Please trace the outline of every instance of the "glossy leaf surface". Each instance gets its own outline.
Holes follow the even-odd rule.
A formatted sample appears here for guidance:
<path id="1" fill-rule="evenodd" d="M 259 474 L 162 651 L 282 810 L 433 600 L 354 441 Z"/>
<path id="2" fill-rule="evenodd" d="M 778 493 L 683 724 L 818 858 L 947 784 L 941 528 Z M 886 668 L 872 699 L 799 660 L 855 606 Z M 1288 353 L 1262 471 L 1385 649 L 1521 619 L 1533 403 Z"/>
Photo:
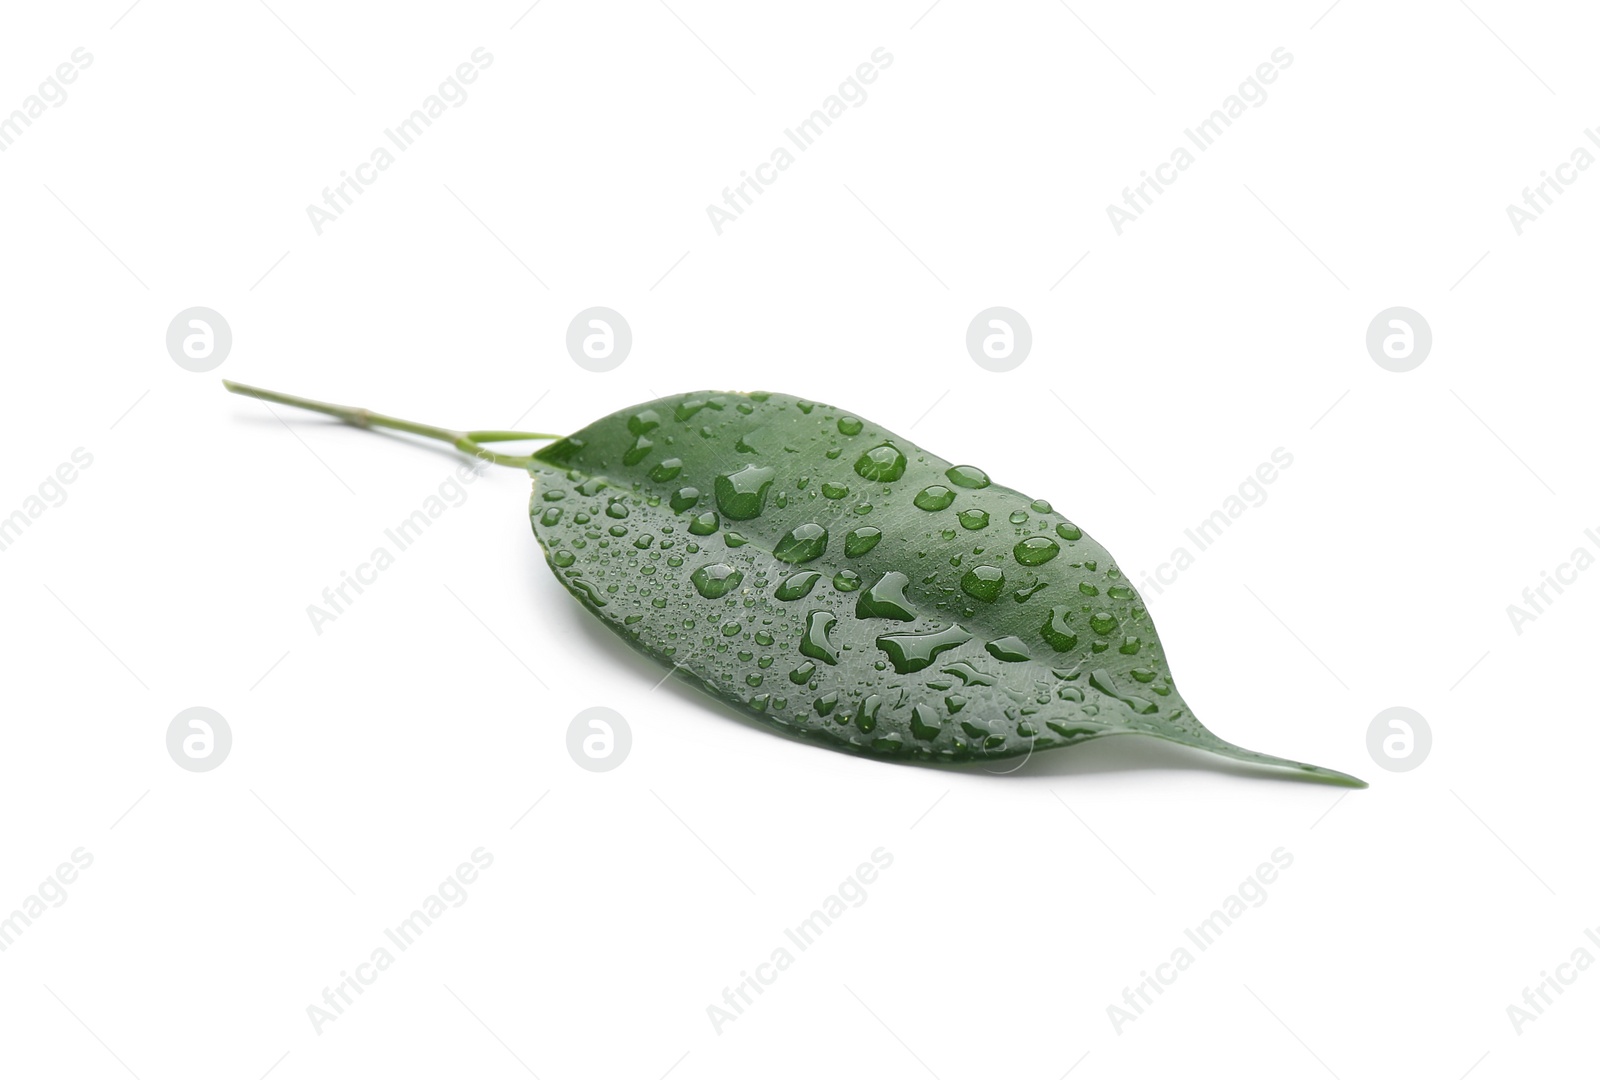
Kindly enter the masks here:
<path id="1" fill-rule="evenodd" d="M 1008 758 L 1115 734 L 1143 734 L 1337 783 L 1361 785 L 1345 774 L 1245 750 L 1211 735 L 1176 690 L 1164 648 L 1138 595 L 1105 549 L 1050 505 L 995 483 L 977 466 L 950 463 L 856 415 L 783 395 L 705 392 L 668 397 L 613 414 L 533 455 L 532 526 L 557 577 L 593 614 L 638 648 L 763 722 L 840 749 L 887 758 L 950 762 Z"/>

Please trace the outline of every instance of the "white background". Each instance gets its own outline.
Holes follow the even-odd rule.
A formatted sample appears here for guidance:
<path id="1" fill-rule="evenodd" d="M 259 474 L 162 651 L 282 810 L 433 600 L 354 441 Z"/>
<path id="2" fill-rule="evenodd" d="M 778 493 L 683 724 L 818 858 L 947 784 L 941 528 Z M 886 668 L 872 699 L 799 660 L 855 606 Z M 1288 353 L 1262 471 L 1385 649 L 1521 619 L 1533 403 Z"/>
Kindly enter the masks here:
<path id="1" fill-rule="evenodd" d="M 1594 15 L 1575 4 L 1118 5 L 1090 2 L 739 5 L 699 1 L 383 4 L 116 2 L 7 7 L 0 39 L 0 112 L 16 108 L 79 46 L 94 62 L 0 157 L 5 378 L 0 514 L 12 513 L 80 446 L 94 462 L 0 557 L 6 685 L 0 914 L 23 901 L 78 847 L 95 861 L 0 957 L 6 1073 L 112 1077 L 577 1076 L 971 1076 L 1510 1077 L 1587 1071 L 1600 974 L 1589 970 L 1519 1035 L 1506 1010 L 1600 926 L 1590 781 L 1600 742 L 1588 690 L 1598 575 L 1584 575 L 1518 635 L 1505 608 L 1592 539 L 1592 245 L 1600 175 L 1584 174 L 1519 236 L 1504 209 L 1581 145 L 1595 114 Z M 1042 756 L 1010 776 L 893 766 L 779 740 L 662 675 L 583 613 L 545 568 L 526 521 L 526 478 L 495 469 L 320 636 L 305 611 L 447 478 L 457 455 L 223 395 L 219 375 L 454 426 L 566 431 L 653 395 L 708 388 L 777 390 L 841 404 L 1070 512 L 1137 577 L 1152 570 L 1278 446 L 1294 465 L 1151 606 L 1189 703 L 1225 739 L 1366 776 L 1372 788 L 1344 794 L 1128 739 Z M 468 895 L 319 1035 L 305 1011 L 479 846 L 495 857 Z M 704 212 L 880 45 L 894 57 L 869 92 L 719 237 Z M 305 212 L 480 45 L 494 56 L 469 93 L 319 236 Z M 1294 57 L 1269 92 L 1119 237 L 1105 211 L 1280 46 Z M 1295 860 L 1255 907 L 1120 1034 L 1106 1011 L 1280 846 Z M 706 1011 L 880 846 L 895 860 L 854 907 L 719 1034 Z M 600 303 L 626 314 L 635 347 L 611 374 L 582 371 L 563 346 L 572 315 Z M 1034 352 L 1007 375 L 980 370 L 963 346 L 973 314 L 998 303 L 1027 316 Z M 234 348 L 215 374 L 182 371 L 165 351 L 167 323 L 195 304 L 226 316 Z M 600 704 L 629 719 L 633 752 L 614 772 L 583 772 L 565 750 L 570 718 Z M 223 713 L 235 743 L 220 769 L 191 774 L 167 757 L 167 724 L 193 704 Z M 1427 317 L 1434 350 L 1415 372 L 1382 371 L 1364 347 L 1368 322 L 1395 304 Z M 1391 774 L 1367 756 L 1368 722 L 1398 704 L 1428 718 L 1434 750 L 1416 771 Z"/>

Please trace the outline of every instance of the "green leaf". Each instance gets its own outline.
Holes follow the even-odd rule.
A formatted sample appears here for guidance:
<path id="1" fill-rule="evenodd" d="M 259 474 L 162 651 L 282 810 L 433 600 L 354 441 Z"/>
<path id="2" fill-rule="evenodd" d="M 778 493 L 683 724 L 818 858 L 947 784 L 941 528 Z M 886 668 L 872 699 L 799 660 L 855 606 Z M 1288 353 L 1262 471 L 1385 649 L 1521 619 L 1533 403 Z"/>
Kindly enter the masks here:
<path id="1" fill-rule="evenodd" d="M 661 399 L 613 414 L 531 456 L 533 529 L 557 577 L 594 615 L 646 654 L 693 677 L 707 690 L 764 723 L 844 750 L 891 759 L 945 762 L 1010 758 L 1117 734 L 1143 734 L 1338 784 L 1365 786 L 1347 774 L 1242 749 L 1209 733 L 1177 692 L 1165 652 L 1142 601 L 1105 549 L 1048 504 L 991 482 L 982 469 L 947 462 L 872 423 L 829 406 L 782 395 L 703 392 Z"/>

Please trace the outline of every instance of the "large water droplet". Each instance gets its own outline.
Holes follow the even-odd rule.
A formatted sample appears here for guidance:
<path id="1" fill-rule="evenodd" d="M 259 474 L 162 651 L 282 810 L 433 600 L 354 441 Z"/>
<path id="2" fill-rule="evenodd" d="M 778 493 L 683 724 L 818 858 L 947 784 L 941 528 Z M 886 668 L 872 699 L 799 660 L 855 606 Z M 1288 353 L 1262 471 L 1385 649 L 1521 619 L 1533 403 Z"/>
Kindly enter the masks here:
<path id="1" fill-rule="evenodd" d="M 912 733 L 915 738 L 926 741 L 936 738 L 940 733 L 943 719 L 934 709 L 919 703 L 913 707 L 911 722 Z"/>
<path id="2" fill-rule="evenodd" d="M 860 433 L 864 426 L 861 420 L 853 416 L 847 415 L 840 417 L 837 422 L 837 429 L 842 435 L 853 436 Z"/>
<path id="3" fill-rule="evenodd" d="M 956 495 L 952 489 L 941 485 L 932 485 L 921 490 L 914 498 L 914 504 L 917 508 L 927 511 L 941 511 L 948 508 L 955 501 Z"/>
<path id="4" fill-rule="evenodd" d="M 871 694 L 859 704 L 854 720 L 858 729 L 864 733 L 869 733 L 877 727 L 877 715 L 882 703 L 881 695 Z"/>
<path id="5" fill-rule="evenodd" d="M 1052 607 L 1042 631 L 1043 637 L 1050 646 L 1058 652 L 1069 650 L 1077 644 L 1078 638 L 1071 628 L 1068 621 L 1072 609 L 1065 604 Z"/>
<path id="6" fill-rule="evenodd" d="M 939 654 L 972 640 L 972 635 L 957 623 L 941 631 L 925 633 L 884 634 L 875 639 L 877 646 L 887 654 L 891 663 L 898 674 L 910 674 L 930 666 Z"/>
<path id="7" fill-rule="evenodd" d="M 805 563 L 820 557 L 825 551 L 829 537 L 828 530 L 821 525 L 813 522 L 799 525 L 789 531 L 774 547 L 773 554 L 778 560 L 789 563 Z"/>
<path id="8" fill-rule="evenodd" d="M 708 511 L 694 518 L 687 529 L 692 535 L 703 536 L 715 533 L 720 525 L 717 513 Z"/>
<path id="9" fill-rule="evenodd" d="M 653 441 L 644 435 L 639 435 L 633 444 L 623 455 L 623 465 L 632 466 L 637 464 L 647 457 L 654 446 Z"/>
<path id="10" fill-rule="evenodd" d="M 1060 538 L 1070 541 L 1075 541 L 1081 538 L 1083 534 L 1081 530 L 1076 525 L 1067 522 L 1057 524 L 1055 531 Z"/>
<path id="11" fill-rule="evenodd" d="M 1014 546 L 1013 553 L 1017 562 L 1026 566 L 1037 566 L 1049 561 L 1059 554 L 1060 548 L 1056 542 L 1046 537 L 1036 536 L 1027 538 Z"/>
<path id="12" fill-rule="evenodd" d="M 831 612 L 819 609 L 808 612 L 805 632 L 799 646 L 799 651 L 804 655 L 831 665 L 838 665 L 838 652 L 829 641 L 829 634 L 837 622 L 837 618 Z"/>
<path id="13" fill-rule="evenodd" d="M 997 659 L 1008 662 L 1024 662 L 1030 660 L 1031 656 L 1026 649 L 1026 643 L 1016 636 L 1007 636 L 987 643 L 985 647 L 988 652 Z"/>
<path id="14" fill-rule="evenodd" d="M 1129 694 L 1123 693 L 1116 689 L 1111 675 L 1105 669 L 1097 669 L 1091 673 L 1090 684 L 1094 689 L 1123 703 L 1139 714 L 1151 714 L 1157 712 L 1158 707 L 1154 702 Z"/>
<path id="15" fill-rule="evenodd" d="M 966 530 L 980 530 L 988 526 L 990 520 L 988 513 L 980 509 L 973 508 L 960 511 L 957 516 L 957 520 Z"/>
<path id="16" fill-rule="evenodd" d="M 1091 628 L 1098 634 L 1109 634 L 1117 628 L 1117 620 L 1108 612 L 1100 611 L 1093 614 L 1090 620 Z"/>
<path id="17" fill-rule="evenodd" d="M 903 593 L 910 581 L 905 574 L 898 571 L 888 571 L 873 586 L 859 597 L 855 611 L 857 618 L 883 618 L 910 621 L 916 618 L 916 613 Z"/>
<path id="18" fill-rule="evenodd" d="M 690 486 L 679 488 L 670 498 L 669 503 L 674 512 L 680 513 L 695 506 L 700 497 L 700 489 Z"/>
<path id="19" fill-rule="evenodd" d="M 966 465 L 956 465 L 947 470 L 945 476 L 953 484 L 959 487 L 969 489 L 980 489 L 989 486 L 991 482 L 987 474 L 982 470 L 974 466 Z"/>
<path id="20" fill-rule="evenodd" d="M 859 574 L 849 569 L 842 569 L 836 573 L 833 579 L 833 585 L 835 589 L 844 592 L 854 591 L 860 587 L 862 580 Z"/>
<path id="21" fill-rule="evenodd" d="M 743 572 L 720 562 L 703 566 L 692 572 L 690 579 L 702 597 L 709 599 L 719 599 L 740 585 L 743 579 Z"/>
<path id="22" fill-rule="evenodd" d="M 968 595 L 986 602 L 992 602 L 997 598 L 1004 586 L 1004 576 L 1000 568 L 987 565 L 977 565 L 968 570 L 961 580 L 961 589 Z"/>
<path id="23" fill-rule="evenodd" d="M 630 417 L 627 423 L 629 432 L 637 436 L 642 436 L 660 426 L 661 419 L 658 413 L 653 409 L 644 409 Z"/>
<path id="24" fill-rule="evenodd" d="M 718 508 L 724 516 L 732 520 L 748 520 L 758 517 L 764 509 L 767 497 L 775 476 L 775 469 L 751 464 L 728 474 L 718 475 L 714 485 L 714 495 Z"/>
<path id="25" fill-rule="evenodd" d="M 802 571 L 790 575 L 781 582 L 775 593 L 777 599 L 788 602 L 802 598 L 809 594 L 822 575 L 815 571 Z"/>
<path id="26" fill-rule="evenodd" d="M 845 554 L 849 557 L 857 557 L 869 551 L 879 543 L 882 538 L 881 530 L 871 526 L 863 526 L 852 530 L 847 534 L 845 542 Z"/>
<path id="27" fill-rule="evenodd" d="M 855 471 L 865 479 L 876 482 L 891 482 L 899 479 L 904 473 L 907 461 L 904 455 L 894 444 L 885 442 L 864 452 L 855 463 Z"/>
<path id="28" fill-rule="evenodd" d="M 652 468 L 649 474 L 651 481 L 664 483 L 673 479 L 680 473 L 683 465 L 681 459 L 673 457 L 665 459 Z"/>

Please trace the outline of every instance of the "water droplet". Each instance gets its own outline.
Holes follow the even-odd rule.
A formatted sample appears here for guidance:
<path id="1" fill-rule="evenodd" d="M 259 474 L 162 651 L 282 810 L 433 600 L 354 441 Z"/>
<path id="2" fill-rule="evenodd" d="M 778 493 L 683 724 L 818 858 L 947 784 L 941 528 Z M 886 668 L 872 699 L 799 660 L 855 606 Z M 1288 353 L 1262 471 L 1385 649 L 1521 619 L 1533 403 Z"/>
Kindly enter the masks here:
<path id="1" fill-rule="evenodd" d="M 822 575 L 817 571 L 802 571 L 790 575 L 781 582 L 775 593 L 777 599 L 788 602 L 802 598 L 809 594 Z"/>
<path id="2" fill-rule="evenodd" d="M 829 537 L 828 530 L 821 525 L 813 522 L 799 525 L 789 531 L 774 547 L 773 554 L 778 560 L 789 563 L 805 563 L 820 557 L 825 551 Z"/>
<path id="3" fill-rule="evenodd" d="M 562 515 L 562 507 L 551 506 L 545 509 L 541 517 L 541 522 L 544 526 L 549 527 L 556 525 L 559 521 Z"/>
<path id="4" fill-rule="evenodd" d="M 855 613 L 858 618 L 881 618 L 912 621 L 918 616 L 903 593 L 909 582 L 906 575 L 898 571 L 888 571 L 873 586 L 859 597 Z"/>
<path id="5" fill-rule="evenodd" d="M 919 740 L 928 741 L 937 737 L 940 733 L 943 718 L 938 715 L 936 711 L 923 704 L 919 703 L 913 707 L 911 722 L 912 735 Z"/>
<path id="6" fill-rule="evenodd" d="M 957 661 L 941 669 L 942 672 L 956 676 L 967 686 L 989 686 L 997 684 L 995 678 L 977 669 L 965 661 Z"/>
<path id="7" fill-rule="evenodd" d="M 677 490 L 670 498 L 669 503 L 674 512 L 680 513 L 695 506 L 700 497 L 700 490 L 690 485 Z"/>
<path id="8" fill-rule="evenodd" d="M 628 428 L 631 433 L 637 436 L 642 436 L 660 426 L 661 419 L 658 413 L 653 409 L 644 409 L 630 417 L 628 421 Z"/>
<path id="9" fill-rule="evenodd" d="M 943 630 L 929 633 L 884 634 L 875 639 L 877 646 L 886 653 L 896 672 L 903 675 L 919 671 L 931 665 L 939 654 L 972 640 L 972 635 L 957 623 Z"/>
<path id="10" fill-rule="evenodd" d="M 725 545 L 730 548 L 736 548 L 744 545 L 749 542 L 742 534 L 732 531 L 726 531 L 723 536 Z"/>
<path id="11" fill-rule="evenodd" d="M 864 426 L 861 420 L 853 416 L 846 415 L 840 417 L 837 422 L 837 429 L 842 435 L 853 436 L 860 433 Z"/>
<path id="12" fill-rule="evenodd" d="M 683 463 L 679 458 L 674 457 L 665 459 L 652 468 L 648 477 L 655 482 L 666 482 L 675 478 L 681 471 Z"/>
<path id="13" fill-rule="evenodd" d="M 862 580 L 859 574 L 849 569 L 843 569 L 836 573 L 833 579 L 833 587 L 842 592 L 854 591 L 860 587 Z"/>
<path id="14" fill-rule="evenodd" d="M 1136 594 L 1132 588 L 1125 584 L 1118 584 L 1107 587 L 1106 593 L 1110 598 L 1122 601 L 1130 601 L 1136 599 Z"/>
<path id="15" fill-rule="evenodd" d="M 1029 516 L 1026 511 L 1020 510 L 1015 510 L 1009 516 L 1010 523 L 1017 525 L 1025 524 L 1029 520 Z"/>
<path id="16" fill-rule="evenodd" d="M 1025 539 L 1014 546 L 1013 553 L 1017 562 L 1026 566 L 1037 566 L 1049 561 L 1059 554 L 1060 549 L 1058 544 L 1046 537 L 1036 536 Z"/>
<path id="17" fill-rule="evenodd" d="M 775 469 L 751 464 L 730 473 L 718 476 L 714 485 L 714 497 L 718 508 L 724 516 L 732 520 L 748 520 L 758 517 L 764 509 L 767 497 L 775 476 Z"/>
<path id="18" fill-rule="evenodd" d="M 699 536 L 709 535 L 715 533 L 719 526 L 719 520 L 716 513 L 709 511 L 698 516 L 692 520 L 688 528 L 691 534 Z"/>
<path id="19" fill-rule="evenodd" d="M 758 672 L 752 672 L 746 675 L 746 680 L 747 685 L 753 688 L 757 688 L 761 686 L 764 680 L 764 676 Z"/>
<path id="20" fill-rule="evenodd" d="M 969 569 L 962 579 L 960 584 L 963 591 L 968 595 L 986 602 L 993 602 L 998 596 L 1004 586 L 1003 572 L 997 567 L 986 565 L 978 565 Z"/>
<path id="21" fill-rule="evenodd" d="M 849 557 L 857 557 L 869 551 L 879 543 L 883 536 L 879 529 L 869 526 L 863 526 L 852 530 L 847 534 L 845 542 L 845 554 Z"/>
<path id="22" fill-rule="evenodd" d="M 713 563 L 699 568 L 692 572 L 690 579 L 702 597 L 709 599 L 719 599 L 740 585 L 743 579 L 743 572 L 722 563 Z"/>
<path id="23" fill-rule="evenodd" d="M 979 530 L 989 526 L 989 514 L 983 510 L 974 508 L 960 511 L 956 518 L 963 528 L 970 530 Z"/>
<path id="24" fill-rule="evenodd" d="M 547 501 L 560 501 L 566 497 L 566 492 L 558 489 L 544 491 L 543 498 Z"/>
<path id="25" fill-rule="evenodd" d="M 561 549 L 554 552 L 552 556 L 552 561 L 555 566 L 563 568 L 572 566 L 576 560 L 576 556 L 569 550 Z"/>
<path id="26" fill-rule="evenodd" d="M 807 660 L 789 673 L 790 681 L 798 685 L 802 685 L 809 681 L 817 668 L 814 662 Z"/>
<path id="27" fill-rule="evenodd" d="M 1026 643 L 1016 636 L 1007 636 L 987 643 L 985 647 L 988 652 L 997 659 L 1008 662 L 1022 662 L 1030 660 L 1031 656 L 1026 650 Z"/>
<path id="28" fill-rule="evenodd" d="M 864 733 L 869 733 L 877 727 L 877 715 L 882 703 L 881 695 L 871 694 L 858 707 L 854 720 L 858 729 Z"/>
<path id="29" fill-rule="evenodd" d="M 830 611 L 815 609 L 808 613 L 805 631 L 799 646 L 799 652 L 815 660 L 820 660 L 830 665 L 836 665 L 838 661 L 837 651 L 828 639 L 828 635 L 837 623 L 837 619 Z"/>
<path id="30" fill-rule="evenodd" d="M 1115 630 L 1118 624 L 1116 619 L 1108 612 L 1100 611 L 1093 614 L 1090 620 L 1090 626 L 1098 634 L 1108 634 Z"/>
<path id="31" fill-rule="evenodd" d="M 1080 582 L 1079 587 L 1080 594 L 1091 597 L 1099 595 L 1099 591 L 1098 587 L 1088 582 Z"/>
<path id="32" fill-rule="evenodd" d="M 1051 513 L 1053 508 L 1049 502 L 1043 499 L 1036 499 L 1030 504 L 1030 508 L 1036 513 L 1043 514 Z"/>
<path id="33" fill-rule="evenodd" d="M 955 492 L 950 488 L 940 485 L 933 485 L 925 488 L 916 495 L 913 501 L 917 508 L 927 511 L 941 511 L 948 508 L 954 501 L 956 497 Z"/>
<path id="34" fill-rule="evenodd" d="M 1060 538 L 1070 541 L 1075 541 L 1081 538 L 1083 534 L 1081 530 L 1076 525 L 1067 522 L 1057 524 L 1055 531 Z"/>
<path id="35" fill-rule="evenodd" d="M 1052 648 L 1059 652 L 1069 650 L 1077 644 L 1079 637 L 1071 630 L 1068 620 L 1072 609 L 1067 605 L 1058 605 L 1052 608 L 1042 630 L 1043 637 Z"/>
<path id="36" fill-rule="evenodd" d="M 849 488 L 844 485 L 832 482 L 824 482 L 821 487 L 821 491 L 824 497 L 831 500 L 843 499 L 849 495 Z"/>
<path id="37" fill-rule="evenodd" d="M 629 515 L 629 509 L 625 502 L 620 498 L 609 501 L 606 508 L 606 515 L 614 519 L 626 519 Z"/>
<path id="38" fill-rule="evenodd" d="M 628 466 L 636 465 L 646 457 L 654 447 L 653 441 L 641 434 L 623 455 L 623 465 Z"/>
<path id="39" fill-rule="evenodd" d="M 654 537 L 650 534 L 646 533 L 635 537 L 634 546 L 642 550 L 649 549 L 654 542 Z"/>
<path id="40" fill-rule="evenodd" d="M 907 462 L 906 456 L 893 444 L 886 442 L 864 452 L 857 460 L 854 467 L 856 472 L 865 479 L 876 482 L 891 482 L 897 480 L 903 475 Z"/>
<path id="41" fill-rule="evenodd" d="M 813 707 L 820 716 L 827 716 L 834 711 L 838 698 L 837 691 L 831 691 L 815 699 Z"/>
<path id="42" fill-rule="evenodd" d="M 1094 689 L 1127 705 L 1137 714 L 1151 714 L 1157 712 L 1157 706 L 1154 702 L 1132 695 L 1121 693 L 1116 689 L 1111 675 L 1105 669 L 1097 669 L 1091 673 L 1090 684 Z"/>
<path id="43" fill-rule="evenodd" d="M 987 474 L 982 470 L 974 466 L 966 465 L 956 465 L 945 471 L 945 475 L 950 482 L 959 487 L 969 489 L 980 489 L 989 486 L 991 482 Z"/>

